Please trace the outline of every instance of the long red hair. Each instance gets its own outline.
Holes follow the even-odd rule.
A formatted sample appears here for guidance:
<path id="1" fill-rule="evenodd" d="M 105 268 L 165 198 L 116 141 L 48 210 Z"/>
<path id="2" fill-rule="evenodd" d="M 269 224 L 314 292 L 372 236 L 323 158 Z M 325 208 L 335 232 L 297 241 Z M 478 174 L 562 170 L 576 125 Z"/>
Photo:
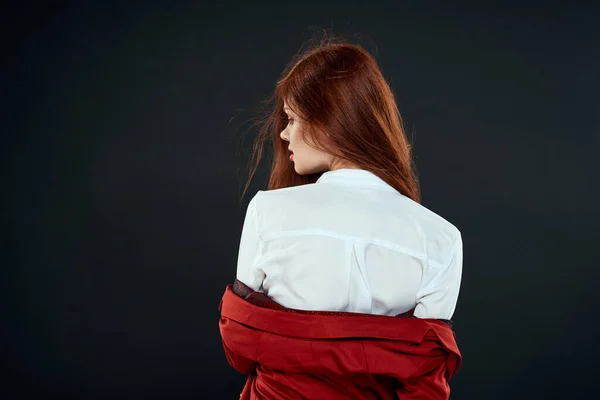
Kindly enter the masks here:
<path id="1" fill-rule="evenodd" d="M 263 104 L 272 104 L 271 109 L 254 126 L 260 126 L 259 133 L 254 142 L 249 177 L 242 194 L 243 198 L 261 160 L 266 142 L 270 139 L 273 151 L 273 156 L 267 190 L 296 186 L 315 182 L 323 172 L 304 175 L 298 174 L 289 158 L 287 143 L 279 137 L 287 124 L 287 118 L 283 111 L 284 100 L 309 125 L 308 134 L 319 149 L 356 165 L 375 174 L 404 195 L 419 203 L 421 202 L 419 185 L 411 155 L 411 145 L 406 137 L 394 95 L 371 54 L 359 45 L 349 43 L 341 38 L 326 35 L 320 42 L 296 54 L 283 71 L 271 96 Z"/>

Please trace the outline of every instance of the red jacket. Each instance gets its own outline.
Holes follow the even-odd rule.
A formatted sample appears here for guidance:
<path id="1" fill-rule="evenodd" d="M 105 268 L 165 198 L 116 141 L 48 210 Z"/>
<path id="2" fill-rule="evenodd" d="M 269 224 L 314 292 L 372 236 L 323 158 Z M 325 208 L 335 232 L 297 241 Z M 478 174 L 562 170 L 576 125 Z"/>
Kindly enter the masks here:
<path id="1" fill-rule="evenodd" d="M 343 312 L 305 311 L 288 309 L 276 303 L 265 295 L 252 290 L 239 281 L 232 285 L 228 285 L 219 306 L 221 313 L 219 327 L 227 360 L 237 371 L 250 375 L 239 399 L 402 399 L 448 399 L 450 391 L 448 382 L 460 367 L 462 359 L 451 326 L 451 321 L 414 318 L 411 312 L 396 317 Z"/>

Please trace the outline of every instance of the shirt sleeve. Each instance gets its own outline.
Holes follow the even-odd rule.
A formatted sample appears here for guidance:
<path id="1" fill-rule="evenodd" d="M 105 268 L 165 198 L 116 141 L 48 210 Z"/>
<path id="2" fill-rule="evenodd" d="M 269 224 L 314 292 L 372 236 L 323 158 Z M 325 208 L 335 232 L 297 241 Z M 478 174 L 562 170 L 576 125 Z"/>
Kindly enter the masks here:
<path id="1" fill-rule="evenodd" d="M 251 199 L 248 205 L 242 230 L 239 246 L 237 265 L 236 278 L 251 288 L 256 291 L 262 291 L 262 284 L 265 277 L 264 271 L 256 266 L 257 263 L 261 256 L 263 246 L 263 242 L 259 234 L 257 200 L 256 196 Z"/>
<path id="2" fill-rule="evenodd" d="M 454 241 L 451 247 L 450 254 L 450 260 L 437 271 L 436 276 L 425 286 L 419 289 L 417 296 L 417 304 L 415 308 L 414 315 L 419 318 L 430 318 L 451 319 L 455 310 L 458 298 L 460 287 L 462 274 L 463 254 L 463 244 L 460 232 L 458 236 Z"/>

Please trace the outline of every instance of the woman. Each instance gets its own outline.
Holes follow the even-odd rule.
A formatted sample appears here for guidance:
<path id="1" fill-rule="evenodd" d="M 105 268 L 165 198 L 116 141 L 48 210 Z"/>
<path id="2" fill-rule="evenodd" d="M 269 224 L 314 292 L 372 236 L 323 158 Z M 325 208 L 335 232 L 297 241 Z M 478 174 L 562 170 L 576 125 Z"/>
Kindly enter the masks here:
<path id="1" fill-rule="evenodd" d="M 227 287 L 221 303 L 220 329 L 227 359 L 236 369 L 249 375 L 241 399 L 448 399 L 450 391 L 448 381 L 457 372 L 462 361 L 451 326 L 459 292 L 462 269 L 462 238 L 458 228 L 420 204 L 418 184 L 412 165 L 410 145 L 404 132 L 393 94 L 372 56 L 359 46 L 329 39 L 297 56 L 286 69 L 273 94 L 275 108 L 258 136 L 251 179 L 256 169 L 265 139 L 270 138 L 275 152 L 267 191 L 259 190 L 249 203 L 241 235 L 235 283 Z"/>

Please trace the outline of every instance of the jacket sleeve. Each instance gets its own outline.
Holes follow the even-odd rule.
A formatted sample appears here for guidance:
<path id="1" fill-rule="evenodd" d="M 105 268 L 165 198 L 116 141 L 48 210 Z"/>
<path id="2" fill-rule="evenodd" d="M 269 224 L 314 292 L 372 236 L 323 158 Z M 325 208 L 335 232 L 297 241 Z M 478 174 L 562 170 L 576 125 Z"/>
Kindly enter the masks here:
<path id="1" fill-rule="evenodd" d="M 256 291 L 262 290 L 262 284 L 265 277 L 264 271 L 256 265 L 262 254 L 263 243 L 259 231 L 259 223 L 257 202 L 257 198 L 260 193 L 260 190 L 251 200 L 248 205 L 242 230 L 239 246 L 236 275 L 237 279 Z"/>
<path id="2" fill-rule="evenodd" d="M 454 313 L 457 303 L 461 283 L 463 259 L 463 245 L 460 231 L 458 235 L 454 240 L 449 251 L 449 259 L 437 272 L 434 278 L 425 286 L 418 291 L 417 296 L 417 304 L 415 308 L 414 315 L 419 318 L 434 318 L 450 320 Z"/>

